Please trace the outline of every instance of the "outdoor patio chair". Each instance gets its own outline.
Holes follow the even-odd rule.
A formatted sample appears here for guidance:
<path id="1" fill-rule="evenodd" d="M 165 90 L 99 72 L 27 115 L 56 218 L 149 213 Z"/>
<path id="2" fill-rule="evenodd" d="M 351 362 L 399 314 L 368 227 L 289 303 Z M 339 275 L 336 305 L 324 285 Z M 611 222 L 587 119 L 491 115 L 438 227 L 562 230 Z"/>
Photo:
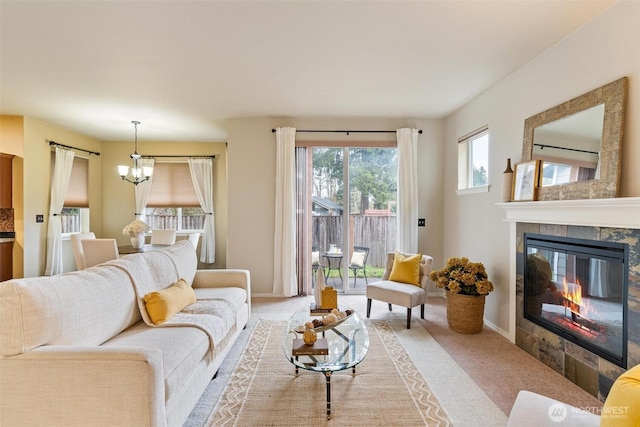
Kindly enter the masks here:
<path id="1" fill-rule="evenodd" d="M 354 251 L 351 258 L 349 268 L 354 274 L 354 282 L 353 286 L 356 286 L 357 277 L 360 270 L 362 271 L 365 279 L 366 284 L 368 284 L 368 281 L 366 273 L 366 265 L 369 252 L 371 248 L 359 246 L 354 246 Z"/>

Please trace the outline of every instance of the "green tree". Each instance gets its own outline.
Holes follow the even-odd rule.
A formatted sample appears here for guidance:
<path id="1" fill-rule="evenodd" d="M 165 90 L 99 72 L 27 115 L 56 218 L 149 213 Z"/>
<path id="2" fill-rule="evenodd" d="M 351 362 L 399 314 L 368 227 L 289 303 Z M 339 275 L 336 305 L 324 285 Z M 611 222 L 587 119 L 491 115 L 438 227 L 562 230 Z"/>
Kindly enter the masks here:
<path id="1" fill-rule="evenodd" d="M 474 164 L 473 171 L 473 187 L 487 185 L 488 183 L 488 176 L 487 172 L 483 166 L 480 166 L 480 168 L 477 168 Z"/>
<path id="2" fill-rule="evenodd" d="M 397 186 L 397 169 L 396 165 L 397 157 L 396 149 L 382 148 L 352 148 L 349 155 L 350 185 L 352 194 L 350 209 L 351 213 L 363 213 L 367 209 L 371 207 L 375 209 L 387 209 L 390 201 L 395 201 Z M 343 177 L 343 150 L 339 148 L 314 148 L 313 153 L 313 195 L 327 199 L 342 206 L 344 198 Z"/>
<path id="3" fill-rule="evenodd" d="M 337 204 L 342 205 L 343 184 L 342 175 L 342 148 L 315 148 L 313 151 L 313 195 L 329 200 Z"/>
<path id="4" fill-rule="evenodd" d="M 380 148 L 353 148 L 350 153 L 350 181 L 352 192 L 360 194 L 359 206 L 352 206 L 352 212 L 357 213 L 363 213 L 368 208 L 381 209 L 387 209 L 390 201 L 396 199 L 397 180 L 396 155 L 396 149 Z"/>

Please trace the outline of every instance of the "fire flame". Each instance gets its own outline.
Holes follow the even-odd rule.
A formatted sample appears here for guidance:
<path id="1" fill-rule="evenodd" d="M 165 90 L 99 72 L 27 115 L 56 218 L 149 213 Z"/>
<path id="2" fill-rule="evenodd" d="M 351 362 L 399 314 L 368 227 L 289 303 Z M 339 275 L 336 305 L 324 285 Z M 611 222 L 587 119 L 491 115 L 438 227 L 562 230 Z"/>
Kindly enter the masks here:
<path id="1" fill-rule="evenodd" d="M 579 282 L 568 284 L 565 278 L 563 286 L 563 291 L 562 295 L 564 298 L 563 306 L 569 308 L 574 313 L 586 318 L 589 314 L 593 315 L 595 310 L 591 308 L 591 305 L 589 299 L 583 300 L 582 295 L 582 287 Z"/>
<path id="2" fill-rule="evenodd" d="M 578 306 L 582 306 L 583 303 L 582 298 L 581 286 L 579 282 L 575 284 L 572 284 L 572 290 L 569 289 L 569 286 L 565 278 L 563 286 L 564 287 L 563 294 L 564 298 Z"/>

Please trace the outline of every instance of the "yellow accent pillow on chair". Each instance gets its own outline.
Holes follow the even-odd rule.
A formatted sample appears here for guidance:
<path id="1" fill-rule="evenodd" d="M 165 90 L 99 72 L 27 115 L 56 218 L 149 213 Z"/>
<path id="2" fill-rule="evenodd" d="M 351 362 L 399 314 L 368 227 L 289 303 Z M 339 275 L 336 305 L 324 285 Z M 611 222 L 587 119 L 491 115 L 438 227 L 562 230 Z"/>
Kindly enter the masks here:
<path id="1" fill-rule="evenodd" d="M 396 251 L 394 258 L 393 265 L 388 280 L 420 286 L 420 265 L 422 257 L 422 254 L 418 254 L 410 256 L 406 256 Z"/>
<path id="2" fill-rule="evenodd" d="M 196 297 L 192 288 L 183 278 L 177 282 L 164 290 L 147 293 L 144 297 L 145 305 L 148 314 L 154 324 L 159 325 L 165 322 L 188 305 L 196 302 Z"/>

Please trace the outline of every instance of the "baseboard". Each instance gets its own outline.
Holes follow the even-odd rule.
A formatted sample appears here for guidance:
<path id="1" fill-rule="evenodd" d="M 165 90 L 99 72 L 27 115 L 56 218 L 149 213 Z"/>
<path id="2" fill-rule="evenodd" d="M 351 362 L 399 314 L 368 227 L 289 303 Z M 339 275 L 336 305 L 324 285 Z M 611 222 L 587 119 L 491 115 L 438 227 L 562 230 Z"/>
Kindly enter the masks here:
<path id="1" fill-rule="evenodd" d="M 484 320 L 484 324 L 488 327 L 496 332 L 508 340 L 511 341 L 509 334 L 509 333 L 496 325 L 486 319 L 486 318 L 482 320 Z"/>
<path id="2" fill-rule="evenodd" d="M 252 292 L 251 297 L 270 298 L 282 298 L 286 297 L 282 294 L 266 293 L 253 293 Z"/>
<path id="3" fill-rule="evenodd" d="M 435 291 L 430 291 L 427 293 L 427 297 L 439 297 L 445 299 L 446 299 L 446 295 L 444 290 L 437 290 Z"/>
<path id="4" fill-rule="evenodd" d="M 505 338 L 511 342 L 510 336 L 508 332 L 489 321 L 485 318 L 483 318 L 485 325 Z M 446 300 L 446 296 L 444 291 L 436 291 L 434 292 L 429 292 L 427 297 L 440 297 Z"/>

